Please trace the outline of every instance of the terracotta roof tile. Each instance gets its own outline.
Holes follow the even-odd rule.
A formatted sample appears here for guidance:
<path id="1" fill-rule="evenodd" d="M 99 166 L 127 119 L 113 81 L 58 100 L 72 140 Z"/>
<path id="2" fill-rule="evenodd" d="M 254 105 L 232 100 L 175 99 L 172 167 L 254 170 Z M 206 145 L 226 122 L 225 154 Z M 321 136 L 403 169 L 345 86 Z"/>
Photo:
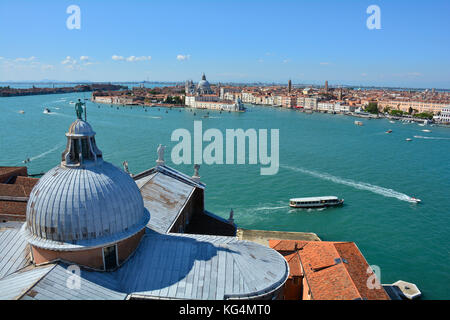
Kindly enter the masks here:
<path id="1" fill-rule="evenodd" d="M 364 257 L 357 247 L 354 242 L 297 241 L 293 240 L 269 240 L 269 246 L 282 253 L 292 269 L 291 276 L 298 273 L 302 265 L 304 276 L 311 291 L 312 299 L 317 300 L 349 300 L 358 299 L 381 300 L 389 300 L 389 297 L 383 288 L 377 289 L 370 289 L 367 285 L 367 281 L 374 273 L 367 273 L 369 266 Z M 298 255 L 293 251 L 297 249 Z M 296 256 L 300 258 L 296 262 Z"/>
<path id="2" fill-rule="evenodd" d="M 22 185 L 12 184 L 4 184 L 0 183 L 0 194 L 1 196 L 20 197 L 24 197 L 28 196 L 23 186 Z"/>

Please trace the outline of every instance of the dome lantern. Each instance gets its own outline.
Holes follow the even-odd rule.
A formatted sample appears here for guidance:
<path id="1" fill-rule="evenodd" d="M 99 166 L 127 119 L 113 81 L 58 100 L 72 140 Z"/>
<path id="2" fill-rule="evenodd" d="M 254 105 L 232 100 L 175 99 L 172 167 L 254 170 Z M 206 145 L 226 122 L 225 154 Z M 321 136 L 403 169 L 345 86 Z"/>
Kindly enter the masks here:
<path id="1" fill-rule="evenodd" d="M 62 154 L 62 161 L 61 165 L 68 167 L 80 167 L 98 164 L 102 161 L 102 153 L 98 148 L 95 141 L 95 133 L 89 123 L 78 118 L 76 121 L 72 123 L 66 135 L 67 139 L 67 143 L 66 148 Z"/>

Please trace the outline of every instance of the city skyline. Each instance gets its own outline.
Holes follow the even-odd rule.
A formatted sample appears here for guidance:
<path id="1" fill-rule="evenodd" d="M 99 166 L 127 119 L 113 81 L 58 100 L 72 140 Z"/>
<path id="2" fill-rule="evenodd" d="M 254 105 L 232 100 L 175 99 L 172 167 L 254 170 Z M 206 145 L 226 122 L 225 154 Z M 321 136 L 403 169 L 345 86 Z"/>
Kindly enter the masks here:
<path id="1" fill-rule="evenodd" d="M 232 1 L 211 3 L 206 1 L 178 2 L 128 2 L 109 1 L 107 6 L 101 2 L 69 1 L 32 3 L 3 1 L 0 5 L 0 26 L 5 32 L 1 36 L 4 43 L 15 44 L 3 48 L 0 54 L 0 81 L 37 81 L 48 79 L 55 81 L 71 81 L 120 82 L 145 80 L 154 81 L 179 81 L 199 79 L 201 72 L 205 72 L 211 82 L 262 83 L 280 82 L 284 83 L 291 79 L 293 83 L 322 84 L 328 79 L 329 85 L 380 86 L 422 88 L 450 88 L 450 64 L 446 55 L 449 49 L 448 38 L 449 23 L 445 16 L 450 4 L 438 0 L 431 6 L 422 6 L 420 2 L 352 1 L 338 4 L 328 0 L 317 3 L 302 1 L 286 1 L 280 4 L 250 1 L 243 3 Z M 368 30 L 366 22 L 370 15 L 366 11 L 372 3 L 380 7 L 381 29 Z M 72 4 L 80 7 L 81 19 L 80 29 L 71 30 L 65 25 L 70 15 L 66 11 Z"/>

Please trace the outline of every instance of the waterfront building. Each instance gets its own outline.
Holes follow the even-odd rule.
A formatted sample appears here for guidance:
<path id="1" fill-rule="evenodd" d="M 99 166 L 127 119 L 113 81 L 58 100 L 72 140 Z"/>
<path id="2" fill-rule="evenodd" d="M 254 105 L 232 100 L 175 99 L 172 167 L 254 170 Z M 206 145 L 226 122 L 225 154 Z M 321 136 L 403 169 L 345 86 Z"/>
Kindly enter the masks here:
<path id="1" fill-rule="evenodd" d="M 434 117 L 434 120 L 438 122 L 445 123 L 450 123 L 450 106 L 448 106 L 443 108 L 442 109 L 439 115 Z"/>
<path id="2" fill-rule="evenodd" d="M 304 108 L 310 110 L 317 110 L 317 106 L 318 100 L 316 97 L 304 97 Z"/>
<path id="3" fill-rule="evenodd" d="M 290 270 L 285 259 L 275 250 L 252 242 L 239 240 L 234 236 L 225 235 L 236 230 L 232 221 L 219 218 L 203 209 L 204 184 L 199 181 L 198 166 L 192 178 L 164 164 L 164 148 L 158 148 L 157 166 L 134 176 L 103 160 L 103 154 L 97 146 L 95 133 L 88 122 L 78 119 L 70 126 L 67 135 L 67 146 L 62 155 L 60 164 L 46 173 L 32 189 L 27 206 L 25 223 L 12 225 L 0 224 L 0 299 L 41 300 L 67 299 L 71 300 L 88 299 L 280 299 Z M 200 228 L 209 230 L 210 234 L 187 234 L 188 230 L 199 232 L 191 225 L 201 220 Z M 74 270 L 79 270 L 74 288 L 68 284 Z M 217 225 L 222 235 L 212 234 Z"/>
<path id="4" fill-rule="evenodd" d="M 391 300 L 355 243 L 348 242 L 309 241 L 287 240 L 269 240 L 269 246 L 282 254 L 289 263 L 290 275 L 285 285 L 284 296 L 285 300 Z"/>
<path id="5" fill-rule="evenodd" d="M 288 93 L 291 93 L 292 89 L 292 82 L 290 79 L 288 82 Z"/>
<path id="6" fill-rule="evenodd" d="M 291 96 L 287 95 L 285 96 L 281 96 L 281 106 L 285 108 L 292 108 L 296 105 L 297 101 L 297 97 L 295 96 Z"/>
<path id="7" fill-rule="evenodd" d="M 378 108 L 381 112 L 385 107 L 389 107 L 393 110 L 399 110 L 404 112 L 408 112 L 411 110 L 415 111 L 419 113 L 426 112 L 431 113 L 436 115 L 440 112 L 445 108 L 448 107 L 448 103 L 443 103 L 428 101 L 421 101 L 403 100 L 397 99 L 395 100 L 384 100 L 378 101 Z"/>
<path id="8" fill-rule="evenodd" d="M 208 109 L 226 111 L 231 111 L 235 112 L 246 111 L 241 100 L 240 96 L 235 95 L 234 101 L 230 100 L 222 99 L 221 94 L 225 95 L 224 92 L 217 94 L 214 93 L 211 88 L 209 83 L 206 79 L 205 74 L 203 74 L 202 79 L 198 84 L 196 90 L 194 94 L 187 94 L 185 97 L 185 105 L 192 108 L 201 109 Z"/>
<path id="9" fill-rule="evenodd" d="M 325 93 L 328 93 L 328 81 L 325 81 Z"/>
<path id="10" fill-rule="evenodd" d="M 324 112 L 335 112 L 335 103 L 333 102 L 319 102 L 317 105 L 317 111 Z"/>

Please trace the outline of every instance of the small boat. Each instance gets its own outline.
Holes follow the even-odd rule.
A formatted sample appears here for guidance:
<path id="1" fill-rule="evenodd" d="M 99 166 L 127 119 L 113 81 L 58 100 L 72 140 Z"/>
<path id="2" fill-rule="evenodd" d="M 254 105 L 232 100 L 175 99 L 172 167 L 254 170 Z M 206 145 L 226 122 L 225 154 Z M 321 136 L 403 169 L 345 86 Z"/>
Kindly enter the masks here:
<path id="1" fill-rule="evenodd" d="M 50 109 L 46 108 L 45 108 L 43 112 L 45 114 L 50 114 L 51 113 Z"/>
<path id="2" fill-rule="evenodd" d="M 432 131 L 428 129 L 424 129 L 424 130 L 421 131 L 424 132 L 428 132 L 428 133 Z"/>
<path id="3" fill-rule="evenodd" d="M 425 126 L 427 124 L 423 123 L 419 123 L 418 125 L 421 126 Z"/>
<path id="4" fill-rule="evenodd" d="M 410 197 L 409 201 L 415 203 L 419 203 L 422 201 L 419 199 L 414 197 Z"/>
<path id="5" fill-rule="evenodd" d="M 392 121 L 388 121 L 391 123 L 395 123 L 395 121 L 391 120 Z"/>
<path id="6" fill-rule="evenodd" d="M 23 163 L 29 163 L 31 161 L 30 158 L 28 158 L 24 160 Z"/>
<path id="7" fill-rule="evenodd" d="M 387 133 L 392 133 L 392 130 L 390 129 L 385 132 Z"/>
<path id="8" fill-rule="evenodd" d="M 404 140 L 408 141 L 412 141 L 412 139 L 411 138 L 407 138 Z"/>
<path id="9" fill-rule="evenodd" d="M 69 104 L 75 104 L 75 102 L 71 101 L 70 100 Z"/>
<path id="10" fill-rule="evenodd" d="M 321 208 L 325 207 L 338 206 L 343 204 L 344 203 L 344 199 L 339 199 L 338 197 L 334 196 L 324 196 L 320 197 L 316 197 L 296 198 L 290 199 L 290 201 L 289 206 L 295 208 Z"/>
<path id="11" fill-rule="evenodd" d="M 359 121 L 354 121 L 354 124 L 359 126 L 363 126 L 363 122 Z"/>
<path id="12" fill-rule="evenodd" d="M 22 110 L 19 111 L 20 114 L 24 114 L 26 112 Z"/>

